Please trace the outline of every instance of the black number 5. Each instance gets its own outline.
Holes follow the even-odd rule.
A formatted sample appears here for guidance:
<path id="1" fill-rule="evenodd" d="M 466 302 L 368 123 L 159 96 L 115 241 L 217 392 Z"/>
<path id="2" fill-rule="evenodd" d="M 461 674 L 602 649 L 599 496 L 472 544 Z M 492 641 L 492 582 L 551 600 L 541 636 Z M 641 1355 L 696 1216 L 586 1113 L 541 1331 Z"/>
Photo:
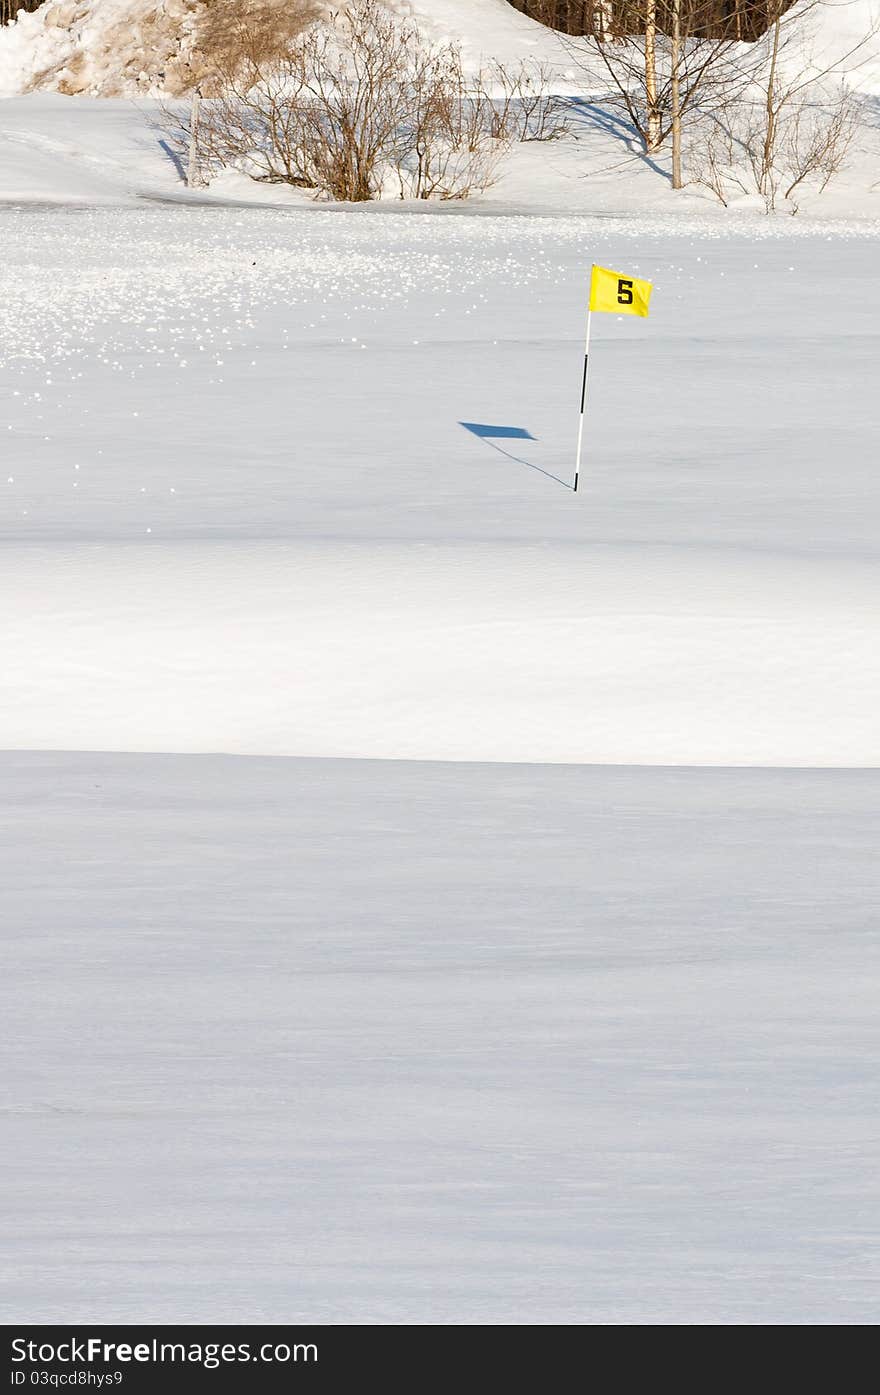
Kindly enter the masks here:
<path id="1" fill-rule="evenodd" d="M 620 305 L 633 305 L 633 283 L 631 279 L 618 278 L 617 296 L 617 300 Z"/>

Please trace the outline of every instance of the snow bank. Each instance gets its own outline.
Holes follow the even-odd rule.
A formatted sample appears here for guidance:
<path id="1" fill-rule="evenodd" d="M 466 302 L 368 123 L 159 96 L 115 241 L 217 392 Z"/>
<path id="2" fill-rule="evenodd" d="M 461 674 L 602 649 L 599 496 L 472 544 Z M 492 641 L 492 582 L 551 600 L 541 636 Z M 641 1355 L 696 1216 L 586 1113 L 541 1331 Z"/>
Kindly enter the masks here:
<path id="1" fill-rule="evenodd" d="M 188 87 L 193 21 L 199 0 L 48 0 L 37 12 L 20 15 L 16 23 L 0 30 L 0 97 L 34 88 L 46 88 L 64 93 L 106 96 L 178 92 Z M 526 56 L 559 59 L 559 49 L 554 34 L 507 6 L 506 0 L 447 0 L 440 4 L 411 4 L 406 0 L 391 0 L 391 7 L 403 15 L 414 15 L 430 39 L 461 42 L 466 60 L 494 57 L 506 61 Z"/>
<path id="2" fill-rule="evenodd" d="M 34 88 L 46 88 L 63 93 L 108 96 L 165 91 L 172 94 L 187 86 L 187 62 L 193 14 L 198 0 L 49 0 L 37 12 L 20 14 L 15 24 L 0 30 L 0 95 L 6 96 Z"/>
<path id="3" fill-rule="evenodd" d="M 390 7 L 415 19 L 423 33 L 434 42 L 455 42 L 461 46 L 465 60 L 497 59 L 502 62 L 516 61 L 524 57 L 549 61 L 558 65 L 563 52 L 555 33 L 516 10 L 504 0 L 390 0 Z"/>
<path id="4" fill-rule="evenodd" d="M 20 15 L 16 23 L 0 30 L 0 96 L 35 88 L 102 96 L 179 92 L 187 87 L 193 16 L 199 0 L 48 0 L 36 13 Z M 428 38 L 437 41 L 453 40 L 461 45 L 466 64 L 475 65 L 488 58 L 510 63 L 530 57 L 554 66 L 563 84 L 576 76 L 555 33 L 510 7 L 506 0 L 386 0 L 399 14 L 414 17 Z M 877 21 L 877 0 L 827 0 L 808 23 L 804 43 L 823 62 L 840 62 L 856 84 L 867 91 L 880 91 L 880 58 L 875 49 L 843 59 Z"/>
<path id="5" fill-rule="evenodd" d="M 784 61 L 796 74 L 814 72 L 832 85 L 839 80 L 866 94 L 880 93 L 880 0 L 823 0 L 817 5 L 815 0 L 803 0 L 803 5 L 793 8 L 785 23 L 800 26 L 794 30 L 790 51 L 784 54 Z M 798 15 L 799 7 L 806 13 Z"/>

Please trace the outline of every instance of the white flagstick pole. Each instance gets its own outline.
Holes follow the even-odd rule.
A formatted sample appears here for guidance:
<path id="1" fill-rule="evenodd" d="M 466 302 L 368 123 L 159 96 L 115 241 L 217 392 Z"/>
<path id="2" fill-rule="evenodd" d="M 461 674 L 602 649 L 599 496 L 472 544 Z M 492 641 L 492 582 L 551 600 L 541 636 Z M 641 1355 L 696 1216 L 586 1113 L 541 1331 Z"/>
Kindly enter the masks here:
<path id="1" fill-rule="evenodd" d="M 573 491 L 577 493 L 582 453 L 582 449 L 588 376 L 591 321 L 592 310 L 588 308 L 583 374 L 579 425 Z"/>

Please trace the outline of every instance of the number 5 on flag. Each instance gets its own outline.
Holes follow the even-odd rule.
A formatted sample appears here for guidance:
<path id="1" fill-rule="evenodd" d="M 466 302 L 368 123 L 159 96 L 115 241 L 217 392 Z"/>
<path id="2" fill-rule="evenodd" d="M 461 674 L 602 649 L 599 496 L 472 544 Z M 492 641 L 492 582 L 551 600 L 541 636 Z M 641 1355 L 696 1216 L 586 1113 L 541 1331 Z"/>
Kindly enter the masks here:
<path id="1" fill-rule="evenodd" d="M 594 265 L 592 269 L 589 306 L 590 311 L 633 315 L 648 317 L 652 286 L 650 282 L 631 277 L 625 277 L 614 271 Z"/>

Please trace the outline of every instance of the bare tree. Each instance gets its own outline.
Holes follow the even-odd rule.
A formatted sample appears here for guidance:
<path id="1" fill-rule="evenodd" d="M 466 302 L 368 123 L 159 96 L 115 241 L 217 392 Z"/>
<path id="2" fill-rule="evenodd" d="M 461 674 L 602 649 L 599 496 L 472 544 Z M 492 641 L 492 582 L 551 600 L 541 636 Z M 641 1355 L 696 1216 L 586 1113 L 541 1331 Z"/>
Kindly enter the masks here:
<path id="1" fill-rule="evenodd" d="M 842 76 L 872 45 L 877 36 L 876 24 L 845 51 L 817 58 L 808 45 L 808 18 L 820 11 L 821 3 L 787 12 L 782 0 L 769 0 L 775 7 L 767 34 L 755 44 L 746 61 L 749 82 L 736 101 L 714 111 L 712 120 L 695 130 L 692 149 L 693 179 L 709 188 L 725 205 L 735 193 L 759 195 L 769 213 L 782 202 L 797 213 L 801 191 L 808 186 L 821 193 L 843 168 L 861 116 L 861 102 Z"/>
<path id="2" fill-rule="evenodd" d="M 657 77 L 657 25 L 656 0 L 644 0 L 644 32 L 645 148 L 651 154 L 659 148 L 661 141 L 661 114 L 658 102 Z M 607 43 L 603 40 L 602 47 L 603 58 L 608 51 Z"/>
<path id="3" fill-rule="evenodd" d="M 610 82 L 610 102 L 623 110 L 647 155 L 657 153 L 672 134 L 674 146 L 673 188 L 682 188 L 681 155 L 683 129 L 699 109 L 704 112 L 724 103 L 740 81 L 733 58 L 737 40 L 728 37 L 698 38 L 693 35 L 701 28 L 700 5 L 714 13 L 714 0 L 701 0 L 689 9 L 689 34 L 684 33 L 681 0 L 674 0 L 663 8 L 661 26 L 657 0 L 634 0 L 622 32 L 591 34 L 582 39 L 561 39 L 570 55 L 594 83 L 595 59 Z"/>
<path id="4" fill-rule="evenodd" d="M 670 117 L 672 144 L 672 187 L 677 191 L 683 186 L 681 146 L 682 134 L 681 104 L 681 0 L 671 0 L 670 69 Z"/>

